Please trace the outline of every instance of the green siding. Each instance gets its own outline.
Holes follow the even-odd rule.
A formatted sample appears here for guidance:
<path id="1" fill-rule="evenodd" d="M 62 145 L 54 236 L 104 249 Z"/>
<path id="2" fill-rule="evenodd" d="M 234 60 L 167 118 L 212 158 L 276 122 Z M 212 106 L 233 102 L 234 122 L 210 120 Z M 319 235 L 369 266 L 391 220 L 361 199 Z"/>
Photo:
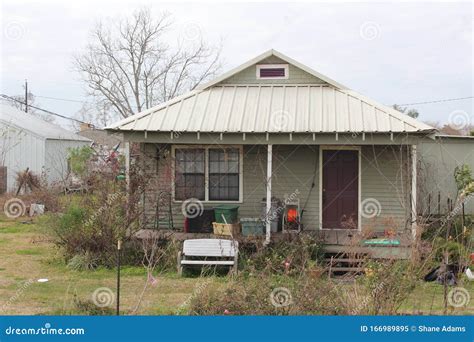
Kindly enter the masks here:
<path id="1" fill-rule="evenodd" d="M 361 173 L 361 202 L 368 201 L 375 198 L 380 204 L 380 215 L 373 218 L 362 217 L 362 228 L 377 231 L 382 231 L 386 229 L 404 230 L 406 228 L 410 228 L 410 194 L 411 190 L 410 173 L 409 149 L 405 147 L 395 146 L 362 146 Z"/>
<path id="2" fill-rule="evenodd" d="M 474 138 L 465 138 L 448 138 L 426 139 L 418 144 L 418 150 L 419 161 L 418 166 L 418 189 L 419 213 L 427 214 L 428 212 L 437 213 L 438 192 L 441 196 L 441 213 L 447 213 L 447 198 L 456 199 L 457 189 L 454 179 L 454 171 L 456 167 L 467 163 L 474 172 Z M 474 201 L 470 200 L 465 203 L 465 212 L 468 214 L 474 214 Z M 431 209 L 428 209 L 429 196 L 431 199 Z"/>
<path id="3" fill-rule="evenodd" d="M 257 79 L 256 74 L 256 65 L 259 64 L 288 64 L 288 63 L 274 56 L 272 56 L 256 64 L 251 66 L 232 76 L 222 81 L 217 85 L 230 84 L 326 84 L 326 82 L 289 63 L 289 78 L 287 79 L 279 79 L 275 80 L 267 79 Z"/>
<path id="4" fill-rule="evenodd" d="M 410 191 L 408 153 L 406 148 L 387 146 L 363 146 L 361 150 L 361 200 L 373 198 L 380 203 L 380 216 L 373 218 L 362 218 L 362 228 L 377 231 L 382 231 L 389 228 L 402 231 L 407 227 L 410 215 L 409 195 Z M 282 199 L 287 195 L 297 192 L 302 208 L 307 200 L 302 222 L 306 230 L 313 230 L 318 229 L 319 221 L 319 145 L 302 145 L 298 146 L 284 145 L 273 145 L 273 162 L 272 195 Z M 266 179 L 267 147 L 263 145 L 245 145 L 243 161 L 243 203 L 239 204 L 239 217 L 259 217 L 261 209 L 261 202 L 266 194 Z M 171 180 L 170 153 L 167 158 L 153 159 L 156 154 L 156 144 L 146 144 L 144 149 L 149 160 L 147 165 L 149 173 L 154 185 L 148 188 L 146 199 L 147 216 L 151 221 L 155 214 L 157 191 L 171 191 Z M 179 229 L 183 229 L 183 217 L 180 203 L 172 203 L 175 226 Z M 211 207 L 216 204 L 205 203 L 203 207 Z M 314 189 L 310 189 L 314 179 Z"/>

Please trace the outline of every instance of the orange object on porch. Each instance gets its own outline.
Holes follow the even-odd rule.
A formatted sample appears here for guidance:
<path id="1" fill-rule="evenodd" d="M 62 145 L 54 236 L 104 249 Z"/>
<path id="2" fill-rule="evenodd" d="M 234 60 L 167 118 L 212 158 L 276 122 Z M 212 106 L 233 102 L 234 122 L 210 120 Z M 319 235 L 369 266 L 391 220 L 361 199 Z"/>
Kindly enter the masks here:
<path id="1" fill-rule="evenodd" d="M 287 211 L 287 221 L 290 222 L 294 223 L 297 222 L 298 214 L 298 212 L 296 208 L 288 208 Z"/>

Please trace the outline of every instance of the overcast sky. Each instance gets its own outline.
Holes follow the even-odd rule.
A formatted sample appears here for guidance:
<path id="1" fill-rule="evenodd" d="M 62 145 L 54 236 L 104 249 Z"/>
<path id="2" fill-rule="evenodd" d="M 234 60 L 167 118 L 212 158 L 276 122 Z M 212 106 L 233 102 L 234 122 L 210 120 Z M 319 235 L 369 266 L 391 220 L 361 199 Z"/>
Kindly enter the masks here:
<path id="1" fill-rule="evenodd" d="M 174 35 L 198 28 L 201 35 L 213 44 L 223 39 L 224 72 L 271 48 L 278 50 L 358 92 L 385 104 L 403 104 L 473 96 L 473 16 L 472 3 L 429 3 L 425 2 L 369 4 L 365 3 L 194 3 L 169 3 L 153 1 L 47 1 L 2 0 L 1 93 L 9 95 L 22 94 L 24 79 L 28 79 L 30 90 L 38 96 L 37 101 L 41 107 L 72 117 L 87 99 L 85 89 L 78 76 L 72 69 L 72 54 L 81 52 L 90 37 L 90 31 L 98 20 L 125 16 L 140 6 L 149 5 L 154 13 L 165 11 L 172 13 L 175 21 Z M 461 110 L 473 116 L 473 99 L 412 106 L 419 109 L 421 120 L 435 122 L 446 122 L 451 112 Z M 45 97 L 62 98 L 78 102 L 54 100 Z"/>

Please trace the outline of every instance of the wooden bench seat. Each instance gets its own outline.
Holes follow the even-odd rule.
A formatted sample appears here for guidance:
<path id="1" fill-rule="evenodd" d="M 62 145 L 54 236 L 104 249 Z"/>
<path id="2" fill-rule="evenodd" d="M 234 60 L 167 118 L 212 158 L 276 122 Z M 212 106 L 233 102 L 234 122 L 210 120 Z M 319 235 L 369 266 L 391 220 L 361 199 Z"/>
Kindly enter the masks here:
<path id="1" fill-rule="evenodd" d="M 182 260 L 181 263 L 181 265 L 227 265 L 231 266 L 234 265 L 234 261 L 232 260 L 227 261 L 211 260 Z"/>
<path id="2" fill-rule="evenodd" d="M 228 266 L 232 267 L 234 271 L 237 271 L 238 259 L 238 242 L 233 240 L 217 239 L 190 239 L 183 242 L 183 251 L 178 253 L 178 273 L 182 275 L 184 266 L 202 266 L 206 265 L 215 266 Z"/>

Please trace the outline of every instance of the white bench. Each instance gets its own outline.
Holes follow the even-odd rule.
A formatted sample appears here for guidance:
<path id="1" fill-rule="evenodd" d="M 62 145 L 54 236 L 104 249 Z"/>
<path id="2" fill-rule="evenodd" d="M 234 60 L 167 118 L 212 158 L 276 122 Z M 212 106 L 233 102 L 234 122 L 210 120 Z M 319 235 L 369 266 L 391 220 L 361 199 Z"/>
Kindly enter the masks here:
<path id="1" fill-rule="evenodd" d="M 185 240 L 183 244 L 183 251 L 178 253 L 178 273 L 181 275 L 185 266 L 207 265 L 216 266 L 227 266 L 232 267 L 234 271 L 237 271 L 238 257 L 238 242 L 233 240 L 215 239 L 192 239 L 188 240 Z"/>

